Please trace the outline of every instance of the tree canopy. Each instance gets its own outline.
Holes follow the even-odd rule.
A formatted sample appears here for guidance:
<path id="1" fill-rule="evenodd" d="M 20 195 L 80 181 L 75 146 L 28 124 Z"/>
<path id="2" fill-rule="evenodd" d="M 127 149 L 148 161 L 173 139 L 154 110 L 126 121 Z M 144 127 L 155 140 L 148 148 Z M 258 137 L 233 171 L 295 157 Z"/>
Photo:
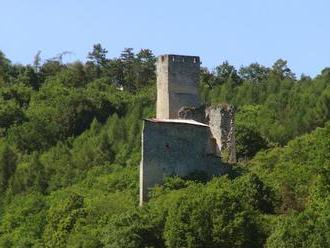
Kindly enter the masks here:
<path id="1" fill-rule="evenodd" d="M 329 68 L 325 68 L 314 78 L 303 75 L 298 78 L 283 59 L 278 59 L 271 68 L 255 63 L 237 69 L 226 60 L 213 70 L 201 67 L 200 96 L 205 105 L 225 103 L 232 103 L 237 109 L 235 120 L 237 153 L 238 159 L 226 176 L 216 177 L 207 182 L 199 178 L 187 179 L 176 177 L 168 177 L 164 184 L 154 187 L 150 193 L 150 200 L 143 208 L 138 207 L 138 168 L 140 160 L 140 140 L 143 118 L 155 116 L 156 86 L 155 57 L 150 49 L 142 49 L 136 53 L 132 48 L 125 48 L 119 56 L 110 59 L 108 49 L 97 43 L 88 54 L 86 62 L 63 63 L 64 52 L 53 58 L 43 60 L 41 51 L 37 53 L 33 65 L 15 65 L 0 51 L 0 247 L 192 247 L 330 247 L 330 241 L 330 78 Z"/>

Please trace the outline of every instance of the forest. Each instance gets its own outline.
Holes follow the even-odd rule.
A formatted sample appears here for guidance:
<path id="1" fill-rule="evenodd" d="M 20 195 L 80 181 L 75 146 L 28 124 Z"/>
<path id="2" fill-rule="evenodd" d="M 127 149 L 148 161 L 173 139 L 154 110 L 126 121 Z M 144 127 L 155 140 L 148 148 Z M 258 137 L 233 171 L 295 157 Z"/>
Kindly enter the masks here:
<path id="1" fill-rule="evenodd" d="M 226 60 L 213 69 L 202 67 L 199 87 L 201 99 L 205 105 L 225 103 L 233 104 L 236 109 L 235 125 L 238 160 L 227 175 L 210 179 L 168 177 L 163 184 L 155 187 L 150 193 L 150 200 L 142 207 L 138 207 L 138 171 L 140 159 L 140 140 L 143 118 L 155 116 L 156 86 L 155 64 L 156 57 L 150 49 L 143 49 L 136 52 L 130 48 L 125 48 L 118 57 L 109 58 L 109 52 L 100 44 L 95 44 L 87 55 L 86 62 L 63 63 L 64 52 L 51 59 L 42 59 L 40 51 L 36 54 L 33 63 L 28 65 L 14 64 L 0 50 L 0 247 L 9 248 L 73 247 L 78 248 L 108 247 L 115 248 L 170 247 L 208 248 L 215 247 L 229 248 L 242 247 L 293 248 L 330 247 L 330 68 L 324 68 L 317 76 L 297 75 L 289 68 L 287 61 L 279 58 L 270 68 L 254 62 L 249 65 L 236 68 Z"/>

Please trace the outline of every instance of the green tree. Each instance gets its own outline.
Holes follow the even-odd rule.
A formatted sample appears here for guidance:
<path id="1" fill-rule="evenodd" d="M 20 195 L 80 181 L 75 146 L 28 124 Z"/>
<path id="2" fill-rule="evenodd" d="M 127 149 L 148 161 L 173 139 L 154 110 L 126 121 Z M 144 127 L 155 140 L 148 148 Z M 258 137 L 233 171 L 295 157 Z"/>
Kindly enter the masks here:
<path id="1" fill-rule="evenodd" d="M 282 59 L 279 59 L 273 64 L 271 72 L 282 79 L 287 78 L 291 79 L 295 79 L 295 75 L 294 74 L 291 70 L 287 65 L 287 61 Z"/>
<path id="2" fill-rule="evenodd" d="M 265 80 L 269 75 L 270 69 L 261 65 L 257 63 L 253 63 L 248 66 L 244 67 L 241 67 L 238 72 L 238 73 L 242 80 L 245 80 L 253 82 L 259 83 Z"/>
<path id="3" fill-rule="evenodd" d="M 230 65 L 228 61 L 226 61 L 219 65 L 215 68 L 215 72 L 216 80 L 217 84 L 222 84 L 228 80 L 232 80 L 235 84 L 239 84 L 241 80 L 238 74 L 237 75 L 237 71 L 233 65 Z"/>
<path id="4" fill-rule="evenodd" d="M 237 157 L 240 159 L 247 159 L 251 158 L 259 151 L 267 148 L 267 143 L 256 130 L 244 125 L 236 125 L 235 130 L 236 149 Z"/>
<path id="5" fill-rule="evenodd" d="M 16 169 L 17 160 L 17 156 L 15 152 L 10 148 L 10 146 L 5 143 L 1 143 L 0 146 L 0 194 L 6 190 L 8 185 L 8 183 L 11 177 L 14 173 Z"/>
<path id="6" fill-rule="evenodd" d="M 9 183 L 10 187 L 9 188 L 11 193 L 14 194 L 21 193 L 29 191 L 30 192 L 38 192 L 42 193 L 46 192 L 47 186 L 46 176 L 45 172 L 44 167 L 40 162 L 37 154 L 32 154 L 30 158 L 25 162 L 20 162 L 17 166 L 15 173 L 11 178 Z"/>
<path id="7" fill-rule="evenodd" d="M 8 83 L 9 77 L 10 64 L 10 60 L 5 57 L 4 53 L 0 50 L 0 85 L 5 85 L 3 84 Z"/>
<path id="8" fill-rule="evenodd" d="M 93 45 L 93 51 L 88 53 L 88 57 L 87 58 L 91 61 L 100 66 L 104 67 L 106 66 L 108 61 L 107 56 L 108 51 L 104 48 L 102 47 L 100 43 Z"/>
<path id="9" fill-rule="evenodd" d="M 53 203 L 47 212 L 46 217 L 47 223 L 44 230 L 43 237 L 45 247 L 61 247 L 65 246 L 70 234 L 79 218 L 83 218 L 85 215 L 84 202 L 84 198 L 78 194 L 67 192 L 60 192 L 63 194 L 58 194 L 53 196 L 54 205 Z"/>

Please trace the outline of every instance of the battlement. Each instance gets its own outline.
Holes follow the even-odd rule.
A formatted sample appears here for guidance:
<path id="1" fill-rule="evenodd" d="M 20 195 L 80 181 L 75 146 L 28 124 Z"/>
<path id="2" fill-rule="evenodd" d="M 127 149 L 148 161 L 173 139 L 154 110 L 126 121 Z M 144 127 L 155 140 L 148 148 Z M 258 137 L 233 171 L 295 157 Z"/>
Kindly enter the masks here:
<path id="1" fill-rule="evenodd" d="M 188 63 L 195 64 L 199 66 L 200 64 L 200 58 L 197 56 L 178 55 L 171 54 L 165 54 L 167 55 L 162 55 L 158 57 L 157 63 Z"/>

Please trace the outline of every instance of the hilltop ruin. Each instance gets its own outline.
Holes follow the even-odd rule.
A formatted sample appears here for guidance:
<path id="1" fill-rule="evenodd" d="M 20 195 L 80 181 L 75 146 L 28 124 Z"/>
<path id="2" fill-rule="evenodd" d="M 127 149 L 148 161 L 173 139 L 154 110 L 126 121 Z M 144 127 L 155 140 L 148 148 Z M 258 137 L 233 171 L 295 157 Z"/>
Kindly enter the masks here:
<path id="1" fill-rule="evenodd" d="M 200 58 L 195 56 L 167 55 L 163 55 L 158 57 L 156 64 L 157 72 L 157 92 L 156 119 L 145 119 L 142 135 L 142 155 L 140 167 L 140 205 L 147 199 L 149 188 L 161 183 L 166 176 L 172 176 L 189 177 L 192 173 L 199 172 L 205 173 L 208 177 L 224 174 L 229 168 L 224 165 L 224 161 L 229 163 L 236 162 L 234 116 L 234 108 L 230 105 L 211 106 L 206 108 L 201 104 L 198 93 L 198 88 L 200 68 Z"/>

